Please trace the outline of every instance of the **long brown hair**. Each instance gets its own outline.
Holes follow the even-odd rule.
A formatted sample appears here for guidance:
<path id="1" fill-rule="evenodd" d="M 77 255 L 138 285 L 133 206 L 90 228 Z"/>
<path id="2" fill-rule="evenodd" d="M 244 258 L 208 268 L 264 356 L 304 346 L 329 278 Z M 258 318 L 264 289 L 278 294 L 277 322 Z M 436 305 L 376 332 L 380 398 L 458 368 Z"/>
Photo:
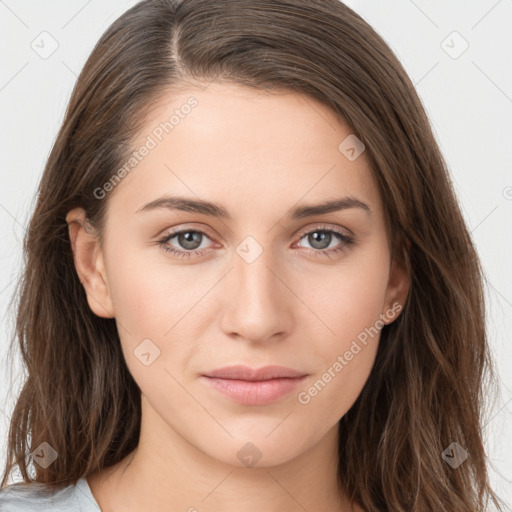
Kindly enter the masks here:
<path id="1" fill-rule="evenodd" d="M 137 446 L 140 429 L 140 391 L 125 365 L 115 321 L 93 315 L 74 266 L 65 216 L 75 206 L 84 208 L 91 223 L 101 232 L 108 198 L 101 200 L 94 191 L 108 181 L 133 150 L 131 144 L 149 109 L 164 92 L 187 84 L 220 80 L 264 90 L 291 90 L 321 101 L 344 120 L 363 143 L 379 187 L 394 244 L 410 274 L 411 284 L 404 310 L 397 320 L 383 328 L 374 368 L 357 401 L 340 421 L 339 479 L 346 492 L 367 511 L 483 511 L 490 500 L 500 509 L 500 500 L 490 488 L 483 442 L 483 429 L 487 387 L 497 384 L 486 336 L 482 270 L 450 181 L 449 174 L 414 86 L 388 45 L 361 17 L 338 0 L 149 0 L 138 3 L 112 24 L 98 42 L 80 74 L 40 184 L 36 206 L 24 241 L 25 267 L 17 292 L 16 338 L 28 373 L 12 415 L 8 439 L 8 456 L 1 488 L 17 464 L 23 480 L 59 487 L 120 461 Z M 46 441 L 59 455 L 46 469 L 35 464 L 35 474 L 29 474 L 30 452 Z M 447 463 L 441 454 L 455 442 L 470 456 L 457 468 Z"/>

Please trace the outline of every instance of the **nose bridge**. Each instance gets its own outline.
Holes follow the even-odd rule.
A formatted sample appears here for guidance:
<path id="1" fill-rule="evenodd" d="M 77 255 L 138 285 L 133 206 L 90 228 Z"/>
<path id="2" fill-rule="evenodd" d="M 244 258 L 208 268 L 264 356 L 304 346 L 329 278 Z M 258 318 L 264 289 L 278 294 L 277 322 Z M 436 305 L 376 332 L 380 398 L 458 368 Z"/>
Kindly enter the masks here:
<path id="1" fill-rule="evenodd" d="M 275 276 L 270 269 L 276 266 L 272 248 L 268 243 L 264 246 L 257 241 L 255 237 L 249 236 L 240 243 L 236 249 L 237 257 L 235 260 L 235 273 L 238 284 L 238 292 L 244 291 L 244 296 L 253 296 L 254 299 L 262 300 L 266 296 L 272 295 L 271 289 L 276 288 Z"/>
<path id="2" fill-rule="evenodd" d="M 230 274 L 227 284 L 228 296 L 227 307 L 223 316 L 223 327 L 226 332 L 236 333 L 243 337 L 255 341 L 262 341 L 275 334 L 287 331 L 290 325 L 289 309 L 290 303 L 289 291 L 278 276 L 280 267 L 271 246 L 265 246 L 252 236 L 247 236 L 236 248 L 236 253 L 233 258 L 233 270 Z M 267 236 L 264 240 L 270 243 L 271 237 Z"/>

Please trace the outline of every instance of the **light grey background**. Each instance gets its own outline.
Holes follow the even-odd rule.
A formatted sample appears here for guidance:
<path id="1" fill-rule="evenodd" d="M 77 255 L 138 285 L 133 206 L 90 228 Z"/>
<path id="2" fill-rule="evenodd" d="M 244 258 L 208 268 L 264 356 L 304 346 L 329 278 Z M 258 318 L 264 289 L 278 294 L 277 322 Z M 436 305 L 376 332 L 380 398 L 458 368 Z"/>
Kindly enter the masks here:
<path id="1" fill-rule="evenodd" d="M 509 257 L 512 251 L 512 128 L 512 0 L 422 0 L 351 0 L 346 2 L 361 15 L 381 34 L 398 56 L 415 84 L 429 115 L 438 141 L 449 165 L 462 208 L 482 259 L 487 278 L 488 318 L 489 337 L 502 382 L 501 391 L 485 429 L 491 476 L 496 491 L 512 505 L 512 374 L 506 371 L 512 367 L 512 274 Z M 46 0 L 0 0 L 0 33 L 1 55 L 0 78 L 0 235 L 0 463 L 3 470 L 8 422 L 23 375 L 18 360 L 14 376 L 8 373 L 6 353 L 13 326 L 13 312 L 7 309 L 21 265 L 21 242 L 35 199 L 35 190 L 59 127 L 76 78 L 92 48 L 106 28 L 121 14 L 137 2 L 117 0 Z M 57 44 L 56 52 L 45 55 Z"/>

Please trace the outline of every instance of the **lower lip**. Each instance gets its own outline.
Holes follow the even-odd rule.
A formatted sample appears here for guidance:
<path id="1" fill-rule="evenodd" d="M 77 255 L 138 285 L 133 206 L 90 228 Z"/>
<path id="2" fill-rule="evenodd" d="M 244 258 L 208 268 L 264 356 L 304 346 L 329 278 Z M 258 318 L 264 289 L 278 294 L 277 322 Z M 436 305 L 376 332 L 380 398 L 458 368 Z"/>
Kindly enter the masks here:
<path id="1" fill-rule="evenodd" d="M 263 405 L 271 403 L 289 394 L 299 386 L 304 380 L 306 376 L 295 378 L 279 378 L 261 381 L 248 381 L 242 380 L 217 378 L 202 376 L 202 380 L 205 380 L 208 385 L 237 402 L 246 405 Z"/>

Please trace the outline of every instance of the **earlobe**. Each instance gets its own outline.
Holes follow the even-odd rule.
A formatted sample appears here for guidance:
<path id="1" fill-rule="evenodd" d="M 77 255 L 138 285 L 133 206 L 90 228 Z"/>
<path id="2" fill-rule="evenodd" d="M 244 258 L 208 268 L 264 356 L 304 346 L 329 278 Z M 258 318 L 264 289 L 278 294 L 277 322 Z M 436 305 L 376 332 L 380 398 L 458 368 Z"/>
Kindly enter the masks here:
<path id="1" fill-rule="evenodd" d="M 75 268 L 80 281 L 84 287 L 86 293 L 89 306 L 97 316 L 105 318 L 113 318 L 115 315 L 110 293 L 104 259 L 99 243 L 99 237 L 96 231 L 87 219 L 85 211 L 81 208 L 76 208 L 68 212 L 66 219 Z"/>

